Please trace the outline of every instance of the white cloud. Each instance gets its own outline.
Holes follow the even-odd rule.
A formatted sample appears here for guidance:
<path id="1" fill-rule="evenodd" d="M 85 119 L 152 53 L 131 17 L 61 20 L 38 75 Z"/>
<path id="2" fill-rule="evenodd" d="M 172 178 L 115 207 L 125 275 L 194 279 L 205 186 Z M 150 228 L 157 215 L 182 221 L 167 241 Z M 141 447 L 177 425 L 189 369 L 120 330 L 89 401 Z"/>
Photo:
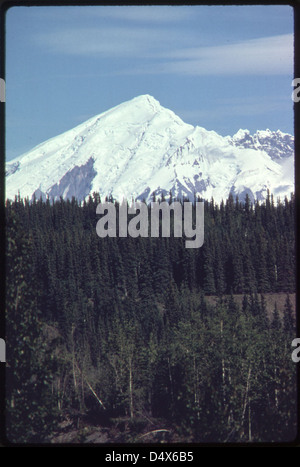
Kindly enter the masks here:
<path id="1" fill-rule="evenodd" d="M 83 56 L 114 57 L 142 57 L 149 55 L 155 57 L 162 51 L 162 45 L 171 44 L 173 40 L 179 39 L 176 32 L 172 33 L 163 29 L 159 30 L 155 28 L 131 28 L 127 27 L 75 28 L 63 29 L 39 34 L 34 37 L 34 41 L 39 45 L 57 54 L 65 54 Z"/>
<path id="2" fill-rule="evenodd" d="M 154 24 L 165 24 L 178 23 L 194 17 L 197 6 L 181 5 L 177 6 L 169 5 L 109 5 L 76 5 L 68 6 L 61 5 L 57 6 L 49 6 L 41 8 L 40 6 L 33 6 L 29 9 L 25 7 L 13 7 L 8 10 L 7 17 L 9 18 L 11 15 L 23 10 L 23 15 L 28 14 L 32 20 L 39 21 L 55 22 L 57 24 L 69 24 L 72 22 L 78 22 L 78 25 L 86 21 L 101 20 L 106 20 L 124 23 Z"/>
<path id="3" fill-rule="evenodd" d="M 114 74 L 173 74 L 206 76 L 213 75 L 280 75 L 293 73 L 293 34 L 287 34 L 253 39 L 227 44 L 208 46 L 189 47 L 185 45 L 200 39 L 201 35 L 197 38 L 190 38 L 181 31 L 174 28 L 152 27 L 131 27 L 127 26 L 91 28 L 78 27 L 41 33 L 34 38 L 38 45 L 58 54 L 66 54 L 76 56 L 94 56 L 100 58 L 127 58 L 129 65 L 127 69 L 117 68 L 119 62 L 115 61 L 112 69 Z M 140 10 L 136 10 L 137 16 Z"/>
<path id="4" fill-rule="evenodd" d="M 176 6 L 168 5 L 162 6 L 148 5 L 132 6 L 129 5 L 125 6 L 104 6 L 101 8 L 93 9 L 92 14 L 101 17 L 113 19 L 120 19 L 126 21 L 153 23 L 169 23 L 178 22 L 192 17 L 196 13 L 188 6 Z M 88 9 L 85 9 L 85 13 L 89 14 Z"/>
<path id="5" fill-rule="evenodd" d="M 221 45 L 217 46 L 179 49 L 171 51 L 165 58 L 164 63 L 151 64 L 147 70 L 148 73 L 173 73 L 177 74 L 206 76 L 211 75 L 273 75 L 292 74 L 293 70 L 293 34 L 286 34 L 277 36 L 253 39 L 228 45 Z M 145 68 L 134 70 L 136 72 L 145 73 Z"/>
<path id="6" fill-rule="evenodd" d="M 210 108 L 186 109 L 177 109 L 176 112 L 183 120 L 189 123 L 190 121 L 197 122 L 201 127 L 202 121 L 223 121 L 230 116 L 231 117 L 247 117 L 261 115 L 271 114 L 275 112 L 279 112 L 286 111 L 292 113 L 292 102 L 285 97 L 279 96 L 274 96 L 256 97 L 252 97 L 236 98 L 232 97 L 229 99 L 219 99 L 213 103 Z"/>
<path id="7" fill-rule="evenodd" d="M 165 64 L 167 68 L 182 73 L 205 75 L 210 74 L 283 74 L 292 72 L 293 60 L 293 34 L 284 35 L 254 39 L 233 44 L 210 47 L 186 49 L 173 52 L 172 56 L 176 58 L 185 58 L 183 60 Z"/>

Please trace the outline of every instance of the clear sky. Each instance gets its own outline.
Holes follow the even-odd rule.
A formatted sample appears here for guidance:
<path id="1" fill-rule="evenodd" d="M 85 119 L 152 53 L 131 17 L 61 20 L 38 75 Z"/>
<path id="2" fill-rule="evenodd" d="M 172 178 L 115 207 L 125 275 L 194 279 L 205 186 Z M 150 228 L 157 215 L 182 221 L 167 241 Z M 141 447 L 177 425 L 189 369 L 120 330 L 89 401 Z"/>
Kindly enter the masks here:
<path id="1" fill-rule="evenodd" d="M 9 160 L 24 153 L 45 140 L 57 135 L 110 108 L 141 94 L 150 94 L 188 123 L 216 131 L 224 136 L 236 133 L 240 128 L 249 129 L 252 133 L 259 129 L 270 129 L 293 133 L 293 102 L 291 98 L 293 73 L 293 9 L 288 6 L 168 6 L 12 7 L 6 13 L 6 159 Z"/>

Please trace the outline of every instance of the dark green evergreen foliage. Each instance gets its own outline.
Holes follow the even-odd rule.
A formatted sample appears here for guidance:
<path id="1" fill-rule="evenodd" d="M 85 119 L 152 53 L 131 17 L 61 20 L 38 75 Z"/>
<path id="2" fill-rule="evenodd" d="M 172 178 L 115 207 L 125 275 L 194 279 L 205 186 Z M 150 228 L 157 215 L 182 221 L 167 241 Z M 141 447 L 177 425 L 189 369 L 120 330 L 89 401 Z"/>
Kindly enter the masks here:
<path id="1" fill-rule="evenodd" d="M 289 295 L 287 295 L 285 304 L 283 312 L 284 316 L 284 330 L 285 330 L 287 334 L 293 336 L 296 326 L 294 314 L 292 305 L 290 299 Z"/>
<path id="2" fill-rule="evenodd" d="M 278 309 L 276 301 L 275 303 L 273 313 L 273 317 L 271 325 L 271 328 L 276 331 L 278 331 L 282 329 L 282 323 L 280 318 Z"/>
<path id="3" fill-rule="evenodd" d="M 213 200 L 205 203 L 205 227 L 204 246 L 198 249 L 185 249 L 185 238 L 108 238 L 99 238 L 96 233 L 96 208 L 100 197 L 96 194 L 80 205 L 74 200 L 53 202 L 36 200 L 32 203 L 18 199 L 6 205 L 7 229 L 7 294 L 8 346 L 13 357 L 8 372 L 8 433 L 15 441 L 46 440 L 52 421 L 67 408 L 89 413 L 100 420 L 104 413 L 133 420 L 138 416 L 163 418 L 174 425 L 184 440 L 196 442 L 277 441 L 292 440 L 295 435 L 296 409 L 295 367 L 290 359 L 290 342 L 296 327 L 289 294 L 295 293 L 294 210 L 294 197 L 275 206 L 270 196 L 265 203 L 252 205 L 247 197 L 244 205 L 231 196 L 218 207 Z M 266 295 L 271 292 L 288 294 L 284 310 L 274 309 L 273 317 L 267 318 Z M 42 341 L 42 329 L 45 325 L 55 329 L 59 338 L 51 352 L 46 353 Z M 236 303 L 233 294 L 244 294 L 241 306 Z M 209 303 L 210 294 L 218 297 L 215 306 Z"/>
<path id="4" fill-rule="evenodd" d="M 28 229 L 19 229 L 18 216 L 12 212 L 7 220 L 6 229 L 6 305 L 6 333 L 7 355 L 6 390 L 6 434 L 9 442 L 38 442 L 42 439 L 46 440 L 53 430 L 58 417 L 55 407 L 57 403 L 51 392 L 52 377 L 54 370 L 54 363 L 45 344 L 41 318 L 42 310 L 39 306 L 39 285 L 32 269 L 34 254 L 34 244 L 32 236 Z M 18 205 L 17 209 L 20 213 L 22 208 Z"/>

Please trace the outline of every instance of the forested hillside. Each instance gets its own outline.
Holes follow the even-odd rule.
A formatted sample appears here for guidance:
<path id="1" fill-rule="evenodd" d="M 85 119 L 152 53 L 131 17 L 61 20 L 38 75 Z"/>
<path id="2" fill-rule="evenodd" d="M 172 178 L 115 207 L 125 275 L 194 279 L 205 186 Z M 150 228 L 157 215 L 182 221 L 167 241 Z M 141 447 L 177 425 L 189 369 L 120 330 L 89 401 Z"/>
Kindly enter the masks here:
<path id="1" fill-rule="evenodd" d="M 198 249 L 185 249 L 185 238 L 99 238 L 96 233 L 98 194 L 81 204 L 74 199 L 52 203 L 40 200 L 29 201 L 18 198 L 6 204 L 6 242 L 7 436 L 12 441 L 50 441 L 59 431 L 60 422 L 73 413 L 90 425 L 115 427 L 116 420 L 126 420 L 126 428 L 115 437 L 108 437 L 108 441 L 139 442 L 143 433 L 163 427 L 173 440 L 188 442 L 292 441 L 296 434 L 296 366 L 291 359 L 291 342 L 295 335 L 294 309 L 291 298 L 295 292 L 295 260 L 294 197 L 275 204 L 271 196 L 262 204 L 241 203 L 232 197 L 219 205 L 205 201 L 205 222 L 204 245 Z M 271 293 L 285 296 L 284 307 L 267 310 L 266 297 Z M 237 304 L 235 294 L 243 295 L 242 304 Z"/>

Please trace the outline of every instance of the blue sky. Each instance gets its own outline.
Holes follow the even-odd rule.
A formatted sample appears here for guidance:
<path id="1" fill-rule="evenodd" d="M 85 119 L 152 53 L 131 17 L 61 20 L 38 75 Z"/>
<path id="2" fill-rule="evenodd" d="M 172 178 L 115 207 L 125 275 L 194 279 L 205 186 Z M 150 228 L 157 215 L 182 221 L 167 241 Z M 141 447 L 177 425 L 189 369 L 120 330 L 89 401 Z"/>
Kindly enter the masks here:
<path id="1" fill-rule="evenodd" d="M 293 134 L 293 102 L 291 98 L 293 73 L 293 9 L 288 6 L 167 6 L 12 7 L 6 13 L 6 160 L 17 157 L 47 139 L 57 135 L 112 107 L 141 94 L 150 94 L 188 123 L 216 131 L 222 135 L 232 135 L 242 127 L 254 131 L 267 128 Z"/>

